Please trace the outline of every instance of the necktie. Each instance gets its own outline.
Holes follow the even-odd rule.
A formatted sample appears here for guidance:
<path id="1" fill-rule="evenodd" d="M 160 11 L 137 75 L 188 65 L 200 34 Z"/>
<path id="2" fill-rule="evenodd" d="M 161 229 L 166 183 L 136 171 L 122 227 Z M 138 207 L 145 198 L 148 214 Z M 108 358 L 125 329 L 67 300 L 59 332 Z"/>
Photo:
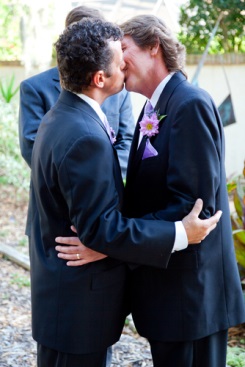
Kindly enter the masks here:
<path id="1" fill-rule="evenodd" d="M 145 115 L 149 115 L 153 113 L 154 109 L 150 101 L 151 100 L 147 100 L 146 104 L 144 108 L 144 113 Z"/>
<path id="2" fill-rule="evenodd" d="M 144 108 L 144 116 L 147 115 L 147 116 L 152 114 L 154 110 L 154 109 L 150 101 L 151 100 L 147 100 L 147 101 Z M 140 132 L 139 136 L 138 145 L 138 150 L 140 146 L 142 141 L 143 136 L 141 132 Z M 145 147 L 145 144 L 147 137 L 145 137 L 143 143 Z"/>

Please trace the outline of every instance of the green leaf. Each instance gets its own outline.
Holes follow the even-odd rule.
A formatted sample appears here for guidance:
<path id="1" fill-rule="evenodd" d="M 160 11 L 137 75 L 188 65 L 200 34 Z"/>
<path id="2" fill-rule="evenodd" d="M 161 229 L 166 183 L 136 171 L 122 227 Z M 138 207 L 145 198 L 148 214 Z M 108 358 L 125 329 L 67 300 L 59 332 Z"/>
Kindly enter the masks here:
<path id="1" fill-rule="evenodd" d="M 234 204 L 237 214 L 240 217 L 238 218 L 242 218 L 243 213 L 242 212 L 242 205 L 241 200 L 236 190 L 234 193 Z"/>
<path id="2" fill-rule="evenodd" d="M 18 91 L 19 90 L 19 86 L 14 89 L 14 82 L 15 78 L 14 73 L 10 79 L 5 79 L 5 81 L 4 83 L 1 79 L 0 82 L 0 91 L 2 96 L 6 103 L 10 103 L 11 100 Z"/>
<path id="3" fill-rule="evenodd" d="M 245 244 L 245 230 L 241 229 L 239 229 L 234 231 L 233 232 L 234 238 L 235 238 L 240 241 L 244 246 Z M 244 248 L 244 253 L 245 251 L 245 246 Z"/>
<path id="4" fill-rule="evenodd" d="M 235 189 L 236 189 L 237 184 L 236 181 L 233 180 L 227 183 L 227 189 L 228 193 L 230 193 Z"/>
<path id="5" fill-rule="evenodd" d="M 241 242 L 236 239 L 234 239 L 234 244 L 236 256 L 237 261 L 241 266 L 245 268 L 245 247 Z"/>

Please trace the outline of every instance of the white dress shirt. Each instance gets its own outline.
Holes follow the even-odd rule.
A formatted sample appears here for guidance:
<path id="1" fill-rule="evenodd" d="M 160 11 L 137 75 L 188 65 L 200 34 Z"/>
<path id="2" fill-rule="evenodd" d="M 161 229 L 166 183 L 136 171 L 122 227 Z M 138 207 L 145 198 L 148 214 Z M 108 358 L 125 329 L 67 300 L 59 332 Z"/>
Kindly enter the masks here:
<path id="1" fill-rule="evenodd" d="M 82 94 L 77 94 L 78 96 L 79 97 L 89 104 L 97 114 L 105 126 L 104 120 L 105 122 L 106 116 L 102 110 L 98 102 L 84 94 L 80 93 Z"/>

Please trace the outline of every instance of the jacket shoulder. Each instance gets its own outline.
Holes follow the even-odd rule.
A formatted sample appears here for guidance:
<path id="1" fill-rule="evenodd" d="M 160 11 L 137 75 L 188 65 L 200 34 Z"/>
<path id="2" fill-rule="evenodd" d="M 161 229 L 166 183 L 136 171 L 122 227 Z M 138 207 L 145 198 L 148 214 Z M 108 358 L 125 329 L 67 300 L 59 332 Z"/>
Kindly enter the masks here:
<path id="1" fill-rule="evenodd" d="M 47 84 L 52 83 L 53 83 L 54 79 L 55 81 L 59 81 L 59 75 L 57 67 L 55 67 L 40 73 L 32 76 L 26 79 L 21 82 L 21 86 L 31 85 L 36 88 L 39 87 L 43 86 L 42 82 L 43 83 Z"/>

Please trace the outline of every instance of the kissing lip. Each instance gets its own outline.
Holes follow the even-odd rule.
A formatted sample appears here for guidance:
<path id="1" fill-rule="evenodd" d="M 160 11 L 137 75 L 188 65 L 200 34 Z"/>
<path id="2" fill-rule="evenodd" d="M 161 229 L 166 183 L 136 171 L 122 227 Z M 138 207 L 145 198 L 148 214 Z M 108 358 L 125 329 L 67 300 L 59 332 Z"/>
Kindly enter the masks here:
<path id="1" fill-rule="evenodd" d="M 128 76 L 128 71 L 127 73 L 128 69 L 126 68 L 124 68 L 124 80 L 126 83 Z"/>

